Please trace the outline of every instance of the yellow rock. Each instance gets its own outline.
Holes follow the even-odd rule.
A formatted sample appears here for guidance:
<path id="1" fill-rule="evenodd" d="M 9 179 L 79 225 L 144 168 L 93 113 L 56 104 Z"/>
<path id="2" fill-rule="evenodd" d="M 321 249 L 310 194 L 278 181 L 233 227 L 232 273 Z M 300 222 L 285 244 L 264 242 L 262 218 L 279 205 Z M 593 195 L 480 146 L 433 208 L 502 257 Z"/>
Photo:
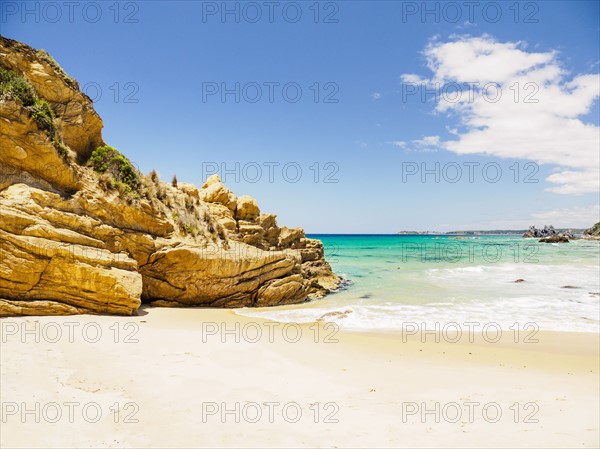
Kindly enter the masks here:
<path id="1" fill-rule="evenodd" d="M 303 229 L 278 228 L 275 215 L 261 214 L 257 201 L 246 195 L 238 197 L 222 184 L 218 175 L 209 177 L 201 190 L 191 184 L 179 183 L 178 187 L 139 175 L 142 182 L 139 192 L 120 192 L 105 186 L 106 182 L 86 164 L 91 152 L 103 142 L 101 134 L 102 124 L 89 98 L 79 91 L 78 86 L 47 56 L 25 45 L 0 36 L 0 65 L 21 74 L 51 106 L 56 118 L 57 137 L 70 147 L 61 154 L 46 131 L 40 129 L 21 104 L 8 98 L 0 100 L 0 316 L 31 315 L 64 315 L 84 313 L 130 315 L 136 313 L 142 300 L 157 306 L 205 306 L 228 307 L 277 305 L 302 302 L 308 298 L 322 296 L 341 282 L 324 259 L 322 243 L 305 238 Z"/>

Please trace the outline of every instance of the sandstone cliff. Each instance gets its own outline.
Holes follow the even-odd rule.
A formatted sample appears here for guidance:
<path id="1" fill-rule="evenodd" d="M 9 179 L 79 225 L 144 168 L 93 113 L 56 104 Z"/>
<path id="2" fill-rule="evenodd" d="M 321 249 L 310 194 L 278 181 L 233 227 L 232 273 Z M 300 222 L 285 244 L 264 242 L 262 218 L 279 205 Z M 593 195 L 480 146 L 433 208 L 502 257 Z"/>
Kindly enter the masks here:
<path id="1" fill-rule="evenodd" d="M 340 279 L 330 270 L 320 241 L 306 238 L 302 229 L 279 228 L 274 214 L 262 214 L 255 199 L 245 196 L 237 197 L 214 175 L 200 188 L 190 184 L 161 182 L 155 172 L 147 176 L 138 172 L 124 155 L 105 144 L 101 136 L 102 122 L 89 99 L 51 57 L 44 52 L 0 36 L 0 316 L 99 313 L 127 315 L 134 314 L 143 301 L 158 306 L 209 306 L 220 307 L 267 306 L 302 302 L 309 298 L 320 297 L 338 286 Z"/>

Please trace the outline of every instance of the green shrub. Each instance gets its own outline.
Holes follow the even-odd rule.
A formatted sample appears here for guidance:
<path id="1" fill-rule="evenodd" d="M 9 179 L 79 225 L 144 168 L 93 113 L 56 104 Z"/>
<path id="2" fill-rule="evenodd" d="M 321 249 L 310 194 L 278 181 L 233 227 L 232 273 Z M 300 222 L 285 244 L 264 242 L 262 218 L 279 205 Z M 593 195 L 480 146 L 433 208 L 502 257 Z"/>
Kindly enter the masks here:
<path id="1" fill-rule="evenodd" d="M 32 117 L 36 123 L 39 129 L 47 131 L 51 139 L 54 139 L 56 132 L 56 127 L 54 121 L 54 114 L 50 106 L 47 101 L 42 99 L 39 99 L 35 101 L 34 105 L 28 108 Z"/>
<path id="2" fill-rule="evenodd" d="M 117 183 L 121 183 L 125 186 L 121 189 L 122 193 L 127 194 L 138 190 L 140 183 L 139 175 L 129 160 L 116 149 L 109 146 L 103 146 L 97 148 L 92 154 L 87 164 L 92 167 L 95 171 L 102 174 L 106 173 L 110 174 Z"/>
<path id="3" fill-rule="evenodd" d="M 48 102 L 44 99 L 40 99 L 32 86 L 21 76 L 10 70 L 0 67 L 0 98 L 13 99 L 17 101 L 29 111 L 31 118 L 33 118 L 39 129 L 47 131 L 53 141 L 56 133 L 56 127 L 54 123 L 54 114 Z"/>
<path id="4" fill-rule="evenodd" d="M 33 106 L 38 98 L 36 93 L 32 86 L 21 76 L 10 70 L 0 67 L 0 97 L 3 98 L 14 99 L 20 102 L 23 106 L 28 107 Z"/>

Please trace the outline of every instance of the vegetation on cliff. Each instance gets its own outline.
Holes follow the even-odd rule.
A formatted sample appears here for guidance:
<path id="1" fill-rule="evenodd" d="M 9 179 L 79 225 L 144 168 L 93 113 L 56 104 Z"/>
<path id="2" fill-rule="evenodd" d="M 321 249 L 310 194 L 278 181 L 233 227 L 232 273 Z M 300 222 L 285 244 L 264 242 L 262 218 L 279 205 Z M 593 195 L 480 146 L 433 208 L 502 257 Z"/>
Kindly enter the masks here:
<path id="1" fill-rule="evenodd" d="M 35 90 L 24 78 L 13 71 L 0 66 L 0 99 L 5 100 L 15 100 L 28 110 L 32 119 L 35 121 L 39 129 L 47 132 L 53 144 L 59 153 L 64 158 L 68 157 L 68 152 L 65 146 L 57 135 L 57 131 L 55 123 L 55 115 L 49 103 L 44 99 L 39 96 Z"/>
<path id="2" fill-rule="evenodd" d="M 136 170 L 128 159 L 124 155 L 114 148 L 110 146 L 102 146 L 94 150 L 87 164 L 92 167 L 97 173 L 110 175 L 105 185 L 112 189 L 118 188 L 120 184 L 124 185 L 126 193 L 138 192 L 140 184 L 140 178 Z"/>

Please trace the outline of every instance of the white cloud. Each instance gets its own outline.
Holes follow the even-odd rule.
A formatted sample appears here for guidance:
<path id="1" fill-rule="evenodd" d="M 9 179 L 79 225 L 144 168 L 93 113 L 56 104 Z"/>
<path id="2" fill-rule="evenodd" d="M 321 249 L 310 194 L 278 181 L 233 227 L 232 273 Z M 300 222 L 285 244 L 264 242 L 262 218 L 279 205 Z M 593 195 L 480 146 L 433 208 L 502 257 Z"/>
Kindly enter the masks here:
<path id="1" fill-rule="evenodd" d="M 488 36 L 478 37 L 457 37 L 451 42 L 434 41 L 427 46 L 424 52 L 429 69 L 433 72 L 432 78 L 425 81 L 430 89 L 456 83 L 461 88 L 460 97 L 442 89 L 436 100 L 436 112 L 457 115 L 462 126 L 456 132 L 457 139 L 438 143 L 441 147 L 458 154 L 486 154 L 505 158 L 528 159 L 541 164 L 557 164 L 560 170 L 545 179 L 554 185 L 546 190 L 563 194 L 576 194 L 600 191 L 600 128 L 594 124 L 582 122 L 581 117 L 589 112 L 600 95 L 600 76 L 596 74 L 570 76 L 559 64 L 557 52 L 528 52 L 523 42 L 499 42 Z M 402 79 L 413 80 L 420 79 L 416 74 L 406 74 Z M 482 93 L 482 87 L 489 83 L 488 88 Z M 495 100 L 497 91 L 500 96 Z"/>
<path id="2" fill-rule="evenodd" d="M 426 136 L 426 137 L 408 142 L 402 141 L 393 141 L 389 143 L 399 148 L 404 149 L 408 151 L 425 152 L 432 151 L 437 151 L 440 147 L 440 136 Z"/>
<path id="3" fill-rule="evenodd" d="M 375 92 L 371 94 L 371 96 L 373 100 L 377 100 L 381 98 L 382 96 L 379 92 Z"/>
<path id="4" fill-rule="evenodd" d="M 594 205 L 590 206 L 558 209 L 534 213 L 530 214 L 535 218 L 537 222 L 545 224 L 552 224 L 556 227 L 569 228 L 587 228 L 600 221 L 600 205 Z"/>
<path id="5" fill-rule="evenodd" d="M 415 74 L 404 74 L 400 76 L 401 81 L 405 83 L 414 84 L 421 84 L 426 82 L 426 80 Z"/>
<path id="6" fill-rule="evenodd" d="M 435 148 L 439 147 L 440 143 L 440 137 L 438 136 L 426 136 L 424 138 L 412 141 L 413 145 L 414 145 L 419 148 Z"/>
<path id="7" fill-rule="evenodd" d="M 600 220 L 600 204 L 580 207 L 565 208 L 535 212 L 530 214 L 528 218 L 522 219 L 510 219 L 495 220 L 484 222 L 476 222 L 453 224 L 446 224 L 440 225 L 440 230 L 446 231 L 463 230 L 480 230 L 503 229 L 524 230 L 529 228 L 529 226 L 534 225 L 539 228 L 545 225 L 552 225 L 557 228 L 588 228 Z"/>

